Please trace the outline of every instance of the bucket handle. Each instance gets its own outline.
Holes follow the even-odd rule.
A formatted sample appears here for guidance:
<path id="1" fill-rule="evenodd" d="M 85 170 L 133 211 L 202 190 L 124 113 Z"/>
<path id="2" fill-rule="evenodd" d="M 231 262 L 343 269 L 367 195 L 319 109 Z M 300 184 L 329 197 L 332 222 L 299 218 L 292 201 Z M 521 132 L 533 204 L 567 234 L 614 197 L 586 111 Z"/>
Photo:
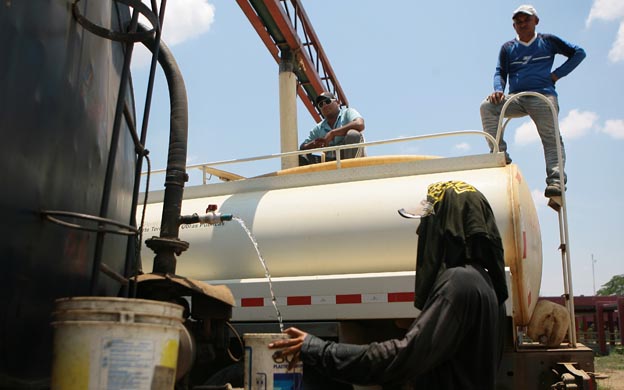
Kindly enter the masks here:
<path id="1" fill-rule="evenodd" d="M 239 334 L 229 321 L 226 321 L 226 324 L 229 328 L 234 334 L 238 340 L 241 347 L 241 350 L 244 351 L 244 344 L 242 339 Z M 229 347 L 228 346 L 227 352 L 231 360 L 238 363 L 243 357 L 243 355 L 239 356 L 238 358 L 233 355 Z"/>
<path id="2" fill-rule="evenodd" d="M 134 323 L 135 321 L 135 313 L 130 311 L 119 311 L 119 322 L 123 324 L 128 323 Z"/>

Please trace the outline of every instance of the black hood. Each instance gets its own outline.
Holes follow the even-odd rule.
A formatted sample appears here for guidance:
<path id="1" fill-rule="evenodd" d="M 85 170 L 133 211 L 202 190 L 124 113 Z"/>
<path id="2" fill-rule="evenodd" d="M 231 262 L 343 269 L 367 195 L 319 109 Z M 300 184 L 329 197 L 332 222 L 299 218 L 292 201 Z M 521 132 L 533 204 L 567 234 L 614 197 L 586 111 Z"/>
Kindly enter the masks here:
<path id="1" fill-rule="evenodd" d="M 422 218 L 417 231 L 418 239 L 415 290 L 415 306 L 419 309 L 423 308 L 438 274 L 448 268 L 463 266 L 467 264 L 477 264 L 487 270 L 500 304 L 508 297 L 506 282 L 503 246 L 492 210 L 486 198 L 473 186 L 461 181 L 449 181 L 432 184 L 428 188 L 427 200 L 433 205 L 433 212 Z"/>

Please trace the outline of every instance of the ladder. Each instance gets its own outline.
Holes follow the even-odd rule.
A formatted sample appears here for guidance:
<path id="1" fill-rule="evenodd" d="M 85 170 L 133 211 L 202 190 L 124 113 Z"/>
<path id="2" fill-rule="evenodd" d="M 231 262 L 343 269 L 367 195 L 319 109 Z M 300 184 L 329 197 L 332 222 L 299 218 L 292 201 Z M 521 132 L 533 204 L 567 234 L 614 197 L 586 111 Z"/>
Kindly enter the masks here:
<path id="1" fill-rule="evenodd" d="M 509 97 L 502 107 L 496 137 L 496 142 L 493 148 L 493 152 L 498 152 L 498 146 L 503 134 L 504 130 L 511 118 L 505 119 L 504 113 L 511 102 L 523 96 L 534 96 L 541 99 L 550 107 L 553 119 L 557 149 L 558 164 L 560 168 L 559 177 L 563 187 L 560 196 L 549 198 L 548 205 L 550 207 L 558 213 L 560 244 L 559 248 L 561 253 L 564 288 L 564 292 L 563 297 L 570 316 L 570 322 L 568 331 L 570 347 L 575 348 L 577 343 L 576 334 L 574 298 L 572 285 L 571 268 L 567 212 L 565 186 L 565 182 L 562 177 L 564 169 L 559 126 L 557 112 L 554 106 L 544 95 L 534 92 L 521 92 Z"/>

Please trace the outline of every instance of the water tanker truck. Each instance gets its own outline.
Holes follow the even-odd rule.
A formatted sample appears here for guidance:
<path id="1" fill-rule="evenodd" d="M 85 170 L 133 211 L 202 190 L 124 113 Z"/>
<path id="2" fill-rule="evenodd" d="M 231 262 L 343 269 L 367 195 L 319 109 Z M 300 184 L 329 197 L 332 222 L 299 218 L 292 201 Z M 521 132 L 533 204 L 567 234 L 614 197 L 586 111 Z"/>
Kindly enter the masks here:
<path id="1" fill-rule="evenodd" d="M 248 178 L 222 170 L 218 163 L 201 164 L 204 174 L 222 178 L 223 182 L 186 187 L 187 102 L 183 78 L 169 49 L 160 41 L 162 14 L 138 0 L 95 1 L 77 0 L 41 0 L 4 3 L 0 18 L 6 61 L 0 61 L 0 131 L 7 141 L 2 144 L 3 190 L 0 205 L 5 221 L 0 227 L 3 272 L 0 276 L 0 389 L 50 389 L 53 361 L 53 322 L 56 299 L 70 297 L 139 298 L 178 303 L 185 326 L 180 328 L 179 346 L 174 367 L 167 368 L 170 389 L 200 389 L 209 377 L 239 366 L 234 361 L 241 355 L 240 334 L 279 331 L 278 318 L 325 338 L 356 343 L 399 337 L 418 312 L 413 306 L 417 222 L 398 217 L 397 210 L 418 204 L 430 183 L 460 179 L 478 188 L 491 203 L 503 239 L 509 291 L 506 346 L 499 375 L 499 389 L 592 389 L 593 353 L 575 341 L 573 324 L 563 335 L 544 322 L 539 297 L 542 258 L 541 235 L 533 201 L 518 166 L 506 165 L 502 153 L 445 158 L 422 156 L 375 156 L 285 169 Z M 151 191 L 144 215 L 140 202 L 140 175 L 144 167 L 147 118 L 137 121 L 130 72 L 132 48 L 140 43 L 150 49 L 154 57 L 148 88 L 150 92 L 157 63 L 165 73 L 171 101 L 170 140 L 164 191 Z M 57 370 L 57 383 L 69 383 L 68 375 L 79 374 L 83 366 L 62 355 L 68 371 Z M 107 359 L 94 355 L 91 366 L 94 376 L 103 377 L 95 367 Z M 139 13 L 149 21 L 147 27 L 137 25 Z M 313 110 L 314 90 L 304 104 Z M 269 1 L 251 1 L 254 7 L 263 8 Z M 295 151 L 277 157 L 291 160 Z M 120 317 L 125 321 L 134 317 L 128 312 Z M 312 74 L 296 73 L 301 81 Z"/>
<path id="2" fill-rule="evenodd" d="M 278 315 L 287 325 L 294 325 L 321 336 L 351 343 L 363 343 L 391 338 L 401 333 L 400 324 L 408 324 L 419 315 L 413 304 L 418 221 L 400 217 L 396 210 L 415 206 L 425 197 L 429 183 L 454 180 L 465 181 L 479 189 L 491 204 L 503 240 L 509 293 L 507 305 L 508 323 L 505 358 L 499 376 L 499 389 L 547 388 L 568 378 L 570 367 L 575 367 L 574 382 L 589 385 L 589 372 L 593 371 L 592 351 L 582 346 L 571 347 L 560 338 L 555 349 L 525 339 L 538 302 L 542 272 L 542 248 L 539 221 L 530 191 L 518 166 L 506 163 L 502 153 L 445 158 L 426 156 L 376 156 L 291 168 L 251 178 L 244 178 L 215 168 L 210 163 L 193 167 L 220 175 L 222 182 L 187 187 L 181 209 L 183 215 L 202 212 L 209 206 L 223 215 L 234 215 L 233 221 L 187 224 L 180 229 L 180 238 L 191 245 L 177 264 L 177 273 L 213 285 L 225 285 L 233 292 L 236 304 L 232 312 L 232 323 L 237 333 L 279 332 Z M 151 192 L 145 216 L 144 235 L 158 233 L 162 209 L 162 192 Z M 435 135 L 439 137 L 485 135 L 461 132 Z M 150 256 L 144 255 L 143 267 L 151 268 Z M 533 330 L 542 336 L 555 337 L 543 329 Z"/>

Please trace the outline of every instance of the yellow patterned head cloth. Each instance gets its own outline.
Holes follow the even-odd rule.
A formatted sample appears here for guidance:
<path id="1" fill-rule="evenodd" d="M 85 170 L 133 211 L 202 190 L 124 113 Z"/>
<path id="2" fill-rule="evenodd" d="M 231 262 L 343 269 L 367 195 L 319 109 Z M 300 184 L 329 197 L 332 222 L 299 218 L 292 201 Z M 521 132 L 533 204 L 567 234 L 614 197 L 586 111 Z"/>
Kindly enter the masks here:
<path id="1" fill-rule="evenodd" d="M 443 200 L 446 190 L 450 188 L 454 190 L 458 194 L 466 192 L 476 192 L 476 189 L 471 185 L 462 181 L 448 181 L 435 183 L 428 186 L 427 197 L 421 201 L 419 205 L 409 210 L 403 209 L 398 210 L 398 213 L 405 218 L 413 218 L 418 219 L 435 214 L 435 207 L 439 202 Z"/>
<path id="2" fill-rule="evenodd" d="M 458 194 L 466 192 L 476 192 L 476 189 L 471 185 L 462 181 L 448 181 L 444 182 L 440 182 L 429 185 L 427 195 L 427 201 L 432 204 L 433 208 L 438 203 L 443 200 L 446 190 L 450 188 L 454 190 Z"/>

